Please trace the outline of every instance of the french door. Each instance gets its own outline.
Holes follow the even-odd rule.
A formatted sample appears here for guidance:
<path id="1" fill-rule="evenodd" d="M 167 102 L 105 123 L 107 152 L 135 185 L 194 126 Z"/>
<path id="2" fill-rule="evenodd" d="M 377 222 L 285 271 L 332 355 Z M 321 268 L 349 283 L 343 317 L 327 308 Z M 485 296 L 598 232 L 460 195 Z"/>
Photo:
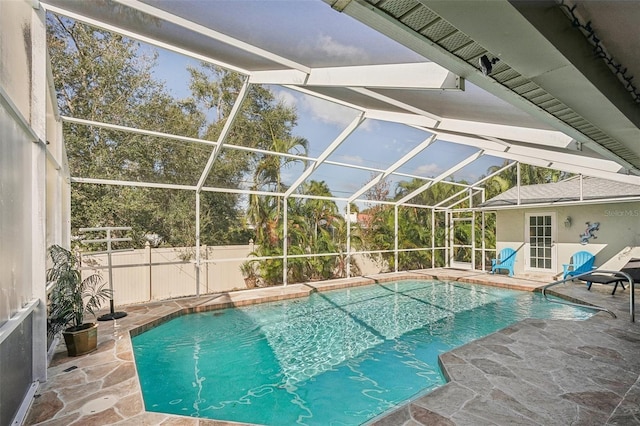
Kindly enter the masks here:
<path id="1" fill-rule="evenodd" d="M 535 271 L 555 272 L 556 268 L 555 244 L 556 220 L 554 213 L 526 213 L 525 222 L 526 259 L 525 263 L 528 269 Z"/>

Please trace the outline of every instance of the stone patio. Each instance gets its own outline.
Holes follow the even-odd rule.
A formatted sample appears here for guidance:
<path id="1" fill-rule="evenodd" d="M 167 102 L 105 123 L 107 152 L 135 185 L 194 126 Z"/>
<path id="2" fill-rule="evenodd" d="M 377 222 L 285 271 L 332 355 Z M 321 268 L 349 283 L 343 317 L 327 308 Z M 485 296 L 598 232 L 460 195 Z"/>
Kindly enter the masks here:
<path id="1" fill-rule="evenodd" d="M 442 355 L 439 360 L 449 383 L 369 423 L 376 426 L 463 425 L 640 425 L 640 325 L 629 321 L 629 289 L 610 295 L 610 287 L 595 285 L 588 292 L 584 284 L 567 283 L 553 288 L 558 294 L 610 309 L 617 314 L 617 320 L 602 312 L 585 321 L 547 320 L 526 320 Z M 549 277 L 508 277 L 468 271 L 438 269 L 325 282 L 275 287 L 159 302 L 118 308 L 127 312 L 127 317 L 114 321 L 100 322 L 98 351 L 84 356 L 69 359 L 63 344 L 58 346 L 48 370 L 49 380 L 40 386 L 25 423 L 29 425 L 239 425 L 237 423 L 176 416 L 145 411 L 135 366 L 130 337 L 186 312 L 196 312 L 306 296 L 312 292 L 407 278 L 434 278 L 470 282 L 532 291 L 550 281 Z"/>

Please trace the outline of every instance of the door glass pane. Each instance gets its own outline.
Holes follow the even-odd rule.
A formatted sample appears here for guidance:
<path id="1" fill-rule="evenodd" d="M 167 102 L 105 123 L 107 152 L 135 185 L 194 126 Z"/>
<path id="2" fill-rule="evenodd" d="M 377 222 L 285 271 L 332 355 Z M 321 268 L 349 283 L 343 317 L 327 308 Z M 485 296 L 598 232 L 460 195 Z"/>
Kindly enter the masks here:
<path id="1" fill-rule="evenodd" d="M 530 246 L 529 255 L 529 264 L 532 268 L 547 269 L 551 269 L 552 265 L 552 239 L 553 235 L 552 224 L 552 215 L 539 215 L 537 216 L 529 216 L 529 242 Z"/>

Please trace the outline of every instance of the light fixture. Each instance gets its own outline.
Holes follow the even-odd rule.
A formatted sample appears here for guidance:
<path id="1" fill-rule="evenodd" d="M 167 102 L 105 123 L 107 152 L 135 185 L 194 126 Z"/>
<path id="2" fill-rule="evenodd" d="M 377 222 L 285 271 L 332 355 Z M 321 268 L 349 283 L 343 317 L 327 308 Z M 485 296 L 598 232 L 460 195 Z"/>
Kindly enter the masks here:
<path id="1" fill-rule="evenodd" d="M 564 225 L 566 228 L 570 228 L 572 223 L 572 218 L 569 216 L 568 216 L 565 218 Z"/>
<path id="2" fill-rule="evenodd" d="M 485 76 L 489 75 L 492 72 L 494 64 L 499 61 L 499 58 L 494 58 L 490 60 L 487 55 L 484 55 L 479 59 L 479 63 L 482 71 Z"/>

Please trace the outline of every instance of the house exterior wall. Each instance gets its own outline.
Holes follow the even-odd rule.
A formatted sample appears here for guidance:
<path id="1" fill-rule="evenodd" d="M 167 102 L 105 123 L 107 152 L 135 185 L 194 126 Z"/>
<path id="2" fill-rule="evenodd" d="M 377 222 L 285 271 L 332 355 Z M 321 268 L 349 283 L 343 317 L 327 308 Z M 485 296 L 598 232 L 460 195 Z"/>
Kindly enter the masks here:
<path id="1" fill-rule="evenodd" d="M 62 174 L 60 167 L 49 167 L 47 156 L 47 141 L 56 147 L 58 141 L 46 132 L 50 120 L 46 111 L 55 101 L 47 89 L 47 68 L 45 12 L 32 1 L 0 1 L 0 183 L 0 292 L 0 375 L 2 382 L 0 389 L 0 424 L 20 424 L 39 382 L 46 381 L 47 353 L 46 322 L 46 253 L 47 235 L 63 236 L 63 211 L 49 212 L 47 208 L 58 208 L 52 203 L 47 205 L 47 197 L 56 191 L 49 191 L 46 181 L 48 170 L 54 176 Z M 57 193 L 62 199 L 64 187 L 61 183 Z M 47 226 L 53 227 L 48 233 Z M 58 158 L 54 153 L 50 158 Z"/>
<path id="2" fill-rule="evenodd" d="M 539 214 L 546 213 L 555 214 L 555 273 L 562 272 L 564 263 L 569 263 L 571 255 L 578 251 L 584 250 L 596 255 L 595 265 L 617 269 L 626 263 L 633 247 L 640 246 L 640 202 L 572 205 L 500 210 L 496 212 L 496 243 L 498 251 L 506 247 L 515 248 L 518 252 L 515 264 L 515 274 L 525 274 L 531 272 L 527 261 L 528 257 L 525 249 L 528 238 L 525 227 L 527 213 Z M 587 222 L 600 222 L 600 229 L 594 232 L 596 238 L 589 239 L 587 244 L 582 245 L 580 235 L 585 232 Z M 566 217 L 571 217 L 571 226 L 565 226 Z"/>

